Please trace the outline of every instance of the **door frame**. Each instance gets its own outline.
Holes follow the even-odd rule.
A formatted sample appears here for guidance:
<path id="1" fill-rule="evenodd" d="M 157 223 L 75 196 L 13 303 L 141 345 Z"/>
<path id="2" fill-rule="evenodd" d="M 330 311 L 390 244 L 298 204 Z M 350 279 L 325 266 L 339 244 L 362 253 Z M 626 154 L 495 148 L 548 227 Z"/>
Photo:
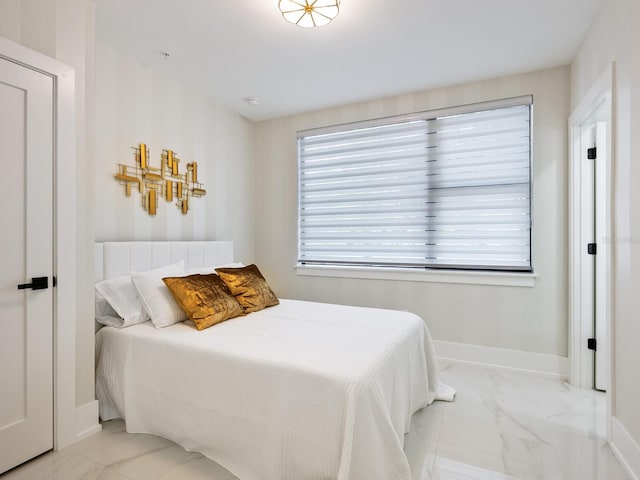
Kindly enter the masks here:
<path id="1" fill-rule="evenodd" d="M 0 58 L 39 72 L 51 77 L 54 85 L 54 137 L 53 200 L 53 274 L 58 282 L 53 291 L 53 411 L 54 450 L 58 450 L 76 441 L 76 326 L 77 322 L 76 303 L 76 204 L 77 175 L 76 156 L 75 70 L 67 65 L 21 45 L 0 37 Z"/>
<path id="2" fill-rule="evenodd" d="M 612 352 L 613 290 L 612 263 L 613 253 L 613 191 L 612 187 L 614 154 L 612 146 L 613 132 L 613 86 L 615 65 L 611 63 L 576 107 L 569 120 L 570 163 L 569 168 L 569 240 L 569 275 L 570 309 L 569 338 L 570 382 L 575 386 L 592 389 L 594 368 L 593 355 L 587 350 L 585 340 L 587 333 L 593 331 L 593 319 L 582 318 L 582 302 L 584 298 L 593 298 L 593 291 L 582 291 L 581 284 L 582 259 L 581 252 L 586 246 L 587 239 L 582 238 L 580 211 L 582 167 L 580 145 L 580 140 L 582 127 L 604 121 L 606 134 L 604 154 L 605 164 L 596 171 L 595 193 L 598 204 L 595 210 L 601 212 L 603 218 L 598 218 L 601 223 L 596 240 L 598 256 L 603 256 L 604 269 L 597 269 L 595 276 L 597 302 L 603 302 L 604 306 L 601 311 L 604 317 L 606 336 L 605 346 L 606 350 L 605 359 L 609 385 L 606 394 L 606 405 L 607 439 L 611 438 L 611 417 L 614 392 Z"/>

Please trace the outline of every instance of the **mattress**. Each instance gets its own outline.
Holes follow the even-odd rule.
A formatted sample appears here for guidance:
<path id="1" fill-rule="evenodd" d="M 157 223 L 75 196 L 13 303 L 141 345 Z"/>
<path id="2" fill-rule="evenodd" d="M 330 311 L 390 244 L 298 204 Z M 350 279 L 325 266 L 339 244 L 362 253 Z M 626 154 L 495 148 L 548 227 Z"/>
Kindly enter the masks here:
<path id="1" fill-rule="evenodd" d="M 190 451 L 198 451 L 222 465 L 242 480 L 293 480 L 316 479 L 360 480 L 410 480 L 411 476 L 403 446 L 413 413 L 434 401 L 438 384 L 436 359 L 428 330 L 421 317 L 405 312 L 281 299 L 280 305 L 228 321 L 199 332 L 188 321 L 157 330 L 150 322 L 122 329 L 104 327 L 96 335 L 97 360 L 96 389 L 102 419 L 124 418 L 128 432 L 155 434 L 174 441 Z"/>

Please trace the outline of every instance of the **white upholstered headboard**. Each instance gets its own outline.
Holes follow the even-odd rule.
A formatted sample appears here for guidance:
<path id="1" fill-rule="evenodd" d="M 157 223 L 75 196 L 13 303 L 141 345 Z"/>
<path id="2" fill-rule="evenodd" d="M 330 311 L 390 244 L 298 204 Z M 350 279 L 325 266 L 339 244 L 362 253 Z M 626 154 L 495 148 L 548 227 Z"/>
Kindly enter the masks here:
<path id="1" fill-rule="evenodd" d="M 150 242 L 107 242 L 95 244 L 95 281 L 101 280 L 127 274 L 131 271 L 144 271 L 179 261 L 184 260 L 186 269 L 208 266 L 220 265 L 233 262 L 233 242 L 229 241 L 154 241 Z"/>

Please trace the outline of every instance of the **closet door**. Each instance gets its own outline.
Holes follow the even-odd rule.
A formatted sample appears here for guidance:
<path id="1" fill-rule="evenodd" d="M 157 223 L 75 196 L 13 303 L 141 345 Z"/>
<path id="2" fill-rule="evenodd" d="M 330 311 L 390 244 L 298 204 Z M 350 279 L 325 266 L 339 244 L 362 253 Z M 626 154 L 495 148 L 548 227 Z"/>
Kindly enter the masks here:
<path id="1" fill-rule="evenodd" d="M 53 444 L 53 297 L 52 293 L 53 251 L 53 166 L 54 162 L 53 101 L 54 86 L 52 77 L 0 58 L 0 193 L 1 197 L 0 252 L 0 473 L 52 448 Z"/>

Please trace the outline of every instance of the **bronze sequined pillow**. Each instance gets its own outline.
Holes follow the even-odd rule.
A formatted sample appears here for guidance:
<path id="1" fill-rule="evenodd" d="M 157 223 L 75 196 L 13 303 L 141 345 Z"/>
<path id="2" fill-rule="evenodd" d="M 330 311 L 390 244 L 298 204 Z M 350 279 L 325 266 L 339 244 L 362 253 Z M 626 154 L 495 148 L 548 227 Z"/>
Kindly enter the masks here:
<path id="1" fill-rule="evenodd" d="M 269 286 L 256 265 L 253 264 L 248 266 L 240 268 L 217 268 L 216 271 L 240 304 L 246 313 L 254 312 L 272 306 L 279 304 L 279 300 Z"/>
<path id="2" fill-rule="evenodd" d="M 244 314 L 243 308 L 231 293 L 224 282 L 216 274 L 208 274 L 202 275 L 197 274 L 184 277 L 169 277 L 162 279 L 179 305 L 193 322 L 198 330 L 202 330 L 225 320 L 239 316 Z"/>

